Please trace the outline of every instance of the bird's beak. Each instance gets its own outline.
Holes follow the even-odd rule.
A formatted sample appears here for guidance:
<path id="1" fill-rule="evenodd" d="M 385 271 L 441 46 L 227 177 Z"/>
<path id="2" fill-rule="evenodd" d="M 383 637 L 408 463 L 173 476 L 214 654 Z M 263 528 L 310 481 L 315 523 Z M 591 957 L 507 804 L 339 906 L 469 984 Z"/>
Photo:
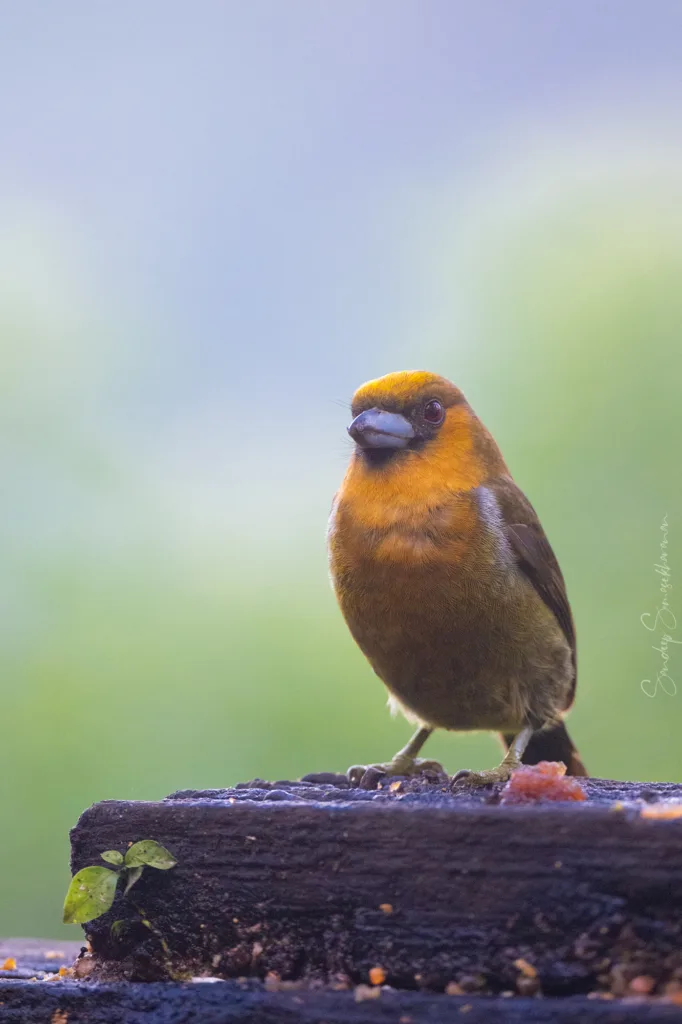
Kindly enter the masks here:
<path id="1" fill-rule="evenodd" d="M 402 415 L 377 408 L 373 408 L 365 411 L 356 417 L 348 428 L 348 432 L 355 442 L 362 448 L 389 448 L 398 449 L 405 448 L 414 437 L 415 432 L 409 421 Z"/>

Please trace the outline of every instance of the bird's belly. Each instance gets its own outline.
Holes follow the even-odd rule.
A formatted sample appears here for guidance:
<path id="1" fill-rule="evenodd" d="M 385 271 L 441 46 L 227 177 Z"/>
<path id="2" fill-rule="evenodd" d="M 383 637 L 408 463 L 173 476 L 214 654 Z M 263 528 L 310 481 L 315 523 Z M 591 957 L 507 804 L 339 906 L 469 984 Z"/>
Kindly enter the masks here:
<path id="1" fill-rule="evenodd" d="M 563 708 L 572 673 L 570 649 L 554 617 L 528 583 L 510 567 L 489 564 L 479 575 L 450 567 L 392 566 L 390 572 L 378 564 L 371 573 L 364 571 L 338 594 L 350 631 L 381 679 L 408 716 L 430 725 L 453 730 L 513 730 L 550 719 Z"/>

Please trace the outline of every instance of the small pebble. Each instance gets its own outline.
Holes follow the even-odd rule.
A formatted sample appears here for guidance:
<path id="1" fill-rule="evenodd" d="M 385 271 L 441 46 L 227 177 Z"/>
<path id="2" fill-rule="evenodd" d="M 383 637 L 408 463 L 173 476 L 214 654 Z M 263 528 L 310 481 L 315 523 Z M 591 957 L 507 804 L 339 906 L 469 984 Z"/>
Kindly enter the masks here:
<path id="1" fill-rule="evenodd" d="M 650 995 L 655 986 L 655 980 L 653 977 L 645 975 L 640 975 L 634 978 L 633 978 L 629 985 L 629 991 L 635 995 Z"/>
<path id="2" fill-rule="evenodd" d="M 349 784 L 348 778 L 343 774 L 330 772 L 321 772 L 319 773 L 310 773 L 302 777 L 301 782 L 306 783 L 311 783 L 319 785 L 340 785 L 347 788 Z"/>
<path id="3" fill-rule="evenodd" d="M 377 999 L 381 994 L 381 989 L 382 988 L 364 984 L 359 984 L 354 991 L 354 997 L 356 1002 L 362 1002 L 371 999 Z"/>
<path id="4" fill-rule="evenodd" d="M 459 980 L 459 985 L 465 993 L 471 993 L 479 991 L 485 986 L 485 979 L 480 975 L 463 975 Z"/>
<path id="5" fill-rule="evenodd" d="M 363 775 L 359 783 L 359 788 L 366 790 L 376 790 L 379 782 L 384 778 L 386 773 L 378 769 L 372 768 L 368 768 Z"/>

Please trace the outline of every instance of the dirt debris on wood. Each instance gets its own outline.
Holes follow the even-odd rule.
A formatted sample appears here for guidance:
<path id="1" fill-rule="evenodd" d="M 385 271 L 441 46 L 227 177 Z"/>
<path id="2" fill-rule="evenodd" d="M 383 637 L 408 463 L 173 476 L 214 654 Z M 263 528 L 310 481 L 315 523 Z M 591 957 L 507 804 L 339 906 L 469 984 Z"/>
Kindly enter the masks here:
<path id="1" fill-rule="evenodd" d="M 170 960 L 119 899 L 110 914 L 89 926 L 93 944 L 91 976 L 100 980 L 246 976 L 263 980 L 273 990 L 290 984 L 333 988 L 333 979 L 344 978 L 347 985 L 510 998 L 596 996 L 673 1000 L 682 981 L 682 822 L 666 810 L 682 802 L 682 785 L 579 780 L 584 799 L 507 804 L 501 787 L 452 793 L 447 778 L 437 775 L 386 781 L 380 772 L 354 787 L 343 774 L 318 773 L 296 781 L 253 780 L 228 790 L 182 791 L 157 804 L 106 802 L 87 811 L 73 834 L 73 869 L 96 862 L 99 851 L 150 835 L 172 850 L 179 864 L 169 876 L 144 878 L 136 891 L 171 953 Z M 110 923 L 130 918 L 120 940 L 111 936 Z M 565 778 L 549 771 L 550 782 Z"/>

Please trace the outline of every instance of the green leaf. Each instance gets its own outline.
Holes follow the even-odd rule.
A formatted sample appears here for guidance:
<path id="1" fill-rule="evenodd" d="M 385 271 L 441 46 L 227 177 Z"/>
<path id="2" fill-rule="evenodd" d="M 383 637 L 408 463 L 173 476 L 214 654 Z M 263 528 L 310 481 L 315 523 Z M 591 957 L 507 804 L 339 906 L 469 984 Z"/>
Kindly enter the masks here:
<path id="1" fill-rule="evenodd" d="M 64 905 L 63 921 L 67 924 L 82 924 L 96 919 L 108 911 L 113 902 L 119 873 L 100 866 L 92 866 L 81 869 L 72 879 L 66 897 Z"/>
<path id="2" fill-rule="evenodd" d="M 143 872 L 143 866 L 137 866 L 126 870 L 127 879 L 124 891 L 124 895 L 126 895 L 139 879 Z"/>
<path id="3" fill-rule="evenodd" d="M 118 866 L 123 864 L 124 860 L 123 855 L 119 851 L 113 850 L 102 852 L 101 858 L 108 863 Z"/>
<path id="4" fill-rule="evenodd" d="M 130 868 L 141 866 L 148 866 L 163 870 L 167 870 L 174 867 L 177 863 L 170 852 L 155 841 L 149 840 L 144 840 L 136 843 L 129 848 L 125 856 L 125 867 Z"/>
<path id="5" fill-rule="evenodd" d="M 120 919 L 113 922 L 110 928 L 110 936 L 117 940 L 126 932 L 129 927 L 129 922 Z"/>

